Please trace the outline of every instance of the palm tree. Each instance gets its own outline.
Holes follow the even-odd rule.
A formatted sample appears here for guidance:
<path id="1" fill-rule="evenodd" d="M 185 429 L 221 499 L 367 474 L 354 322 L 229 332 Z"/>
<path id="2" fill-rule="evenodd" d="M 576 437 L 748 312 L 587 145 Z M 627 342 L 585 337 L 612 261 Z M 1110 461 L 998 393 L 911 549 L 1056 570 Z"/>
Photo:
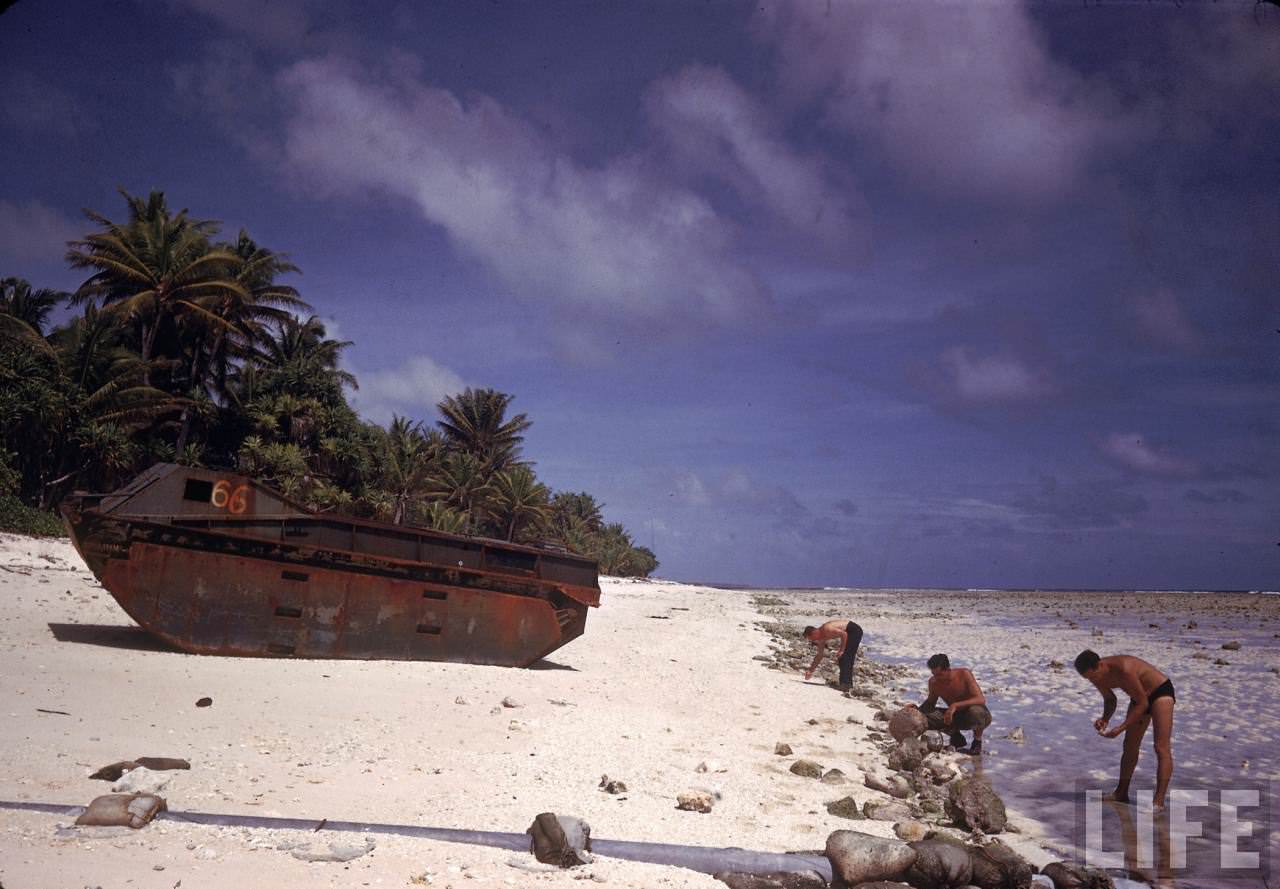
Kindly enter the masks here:
<path id="1" fill-rule="evenodd" d="M 251 355 L 255 345 L 269 341 L 268 323 L 283 325 L 296 320 L 287 310 L 309 308 L 294 288 L 276 282 L 277 275 L 300 271 L 285 256 L 260 246 L 242 229 L 235 245 L 219 245 L 237 258 L 235 279 L 242 289 L 221 291 L 192 300 L 183 300 L 186 324 L 193 332 L 189 338 L 190 360 L 189 380 L 193 397 L 226 393 L 229 361 L 234 357 Z M 194 410 L 187 409 L 181 419 L 177 447 L 179 454 L 183 453 L 190 433 Z"/>
<path id="2" fill-rule="evenodd" d="M 500 525 L 507 541 L 514 541 L 519 531 L 536 526 L 545 520 L 550 513 L 549 489 L 537 480 L 532 470 L 526 465 L 517 465 L 497 473 L 494 478 L 494 491 L 491 501 L 491 510 L 494 520 Z"/>
<path id="3" fill-rule="evenodd" d="M 118 224 L 96 212 L 85 210 L 87 217 L 103 229 L 71 243 L 66 258 L 72 267 L 95 270 L 74 295 L 78 301 L 99 298 L 103 307 L 119 312 L 139 326 L 140 356 L 145 366 L 145 382 L 150 385 L 150 363 L 155 355 L 158 335 L 173 320 L 173 316 L 200 300 L 226 295 L 246 299 L 245 287 L 234 278 L 239 259 L 230 251 L 212 247 L 209 240 L 219 227 L 215 221 L 189 219 L 185 210 L 172 214 L 162 192 L 152 192 L 145 201 L 122 190 L 129 212 L 128 223 Z"/>
<path id="4" fill-rule="evenodd" d="M 490 389 L 466 389 L 461 394 L 447 397 L 437 405 L 444 418 L 437 423 L 450 446 L 458 450 L 475 456 L 493 471 L 499 471 L 518 461 L 523 434 L 531 425 L 525 414 L 517 414 L 508 421 L 504 416 L 513 396 Z"/>
<path id="5" fill-rule="evenodd" d="M 53 307 L 69 298 L 69 294 L 47 288 L 33 290 L 29 282 L 22 278 L 11 277 L 0 280 L 0 315 L 8 316 L 27 325 L 38 335 L 44 336 L 44 325 Z"/>
<path id="6" fill-rule="evenodd" d="M 384 494 L 388 516 L 394 524 L 404 524 L 408 518 L 412 504 L 421 498 L 423 490 L 427 487 L 440 446 L 439 440 L 423 433 L 421 424 L 397 415 L 393 419 L 382 443 L 377 479 L 373 486 Z"/>
<path id="7" fill-rule="evenodd" d="M 444 454 L 435 464 L 435 468 L 424 488 L 423 495 L 429 499 L 440 500 L 467 517 L 466 533 L 470 533 L 485 516 L 493 490 L 489 468 L 478 458 L 471 453 L 453 452 Z"/>

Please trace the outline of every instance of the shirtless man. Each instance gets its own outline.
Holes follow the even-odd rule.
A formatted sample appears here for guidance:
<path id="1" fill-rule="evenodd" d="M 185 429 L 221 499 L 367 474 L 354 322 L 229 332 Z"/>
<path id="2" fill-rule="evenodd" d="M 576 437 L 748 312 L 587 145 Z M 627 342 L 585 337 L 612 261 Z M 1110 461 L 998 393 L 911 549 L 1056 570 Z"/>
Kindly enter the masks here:
<path id="1" fill-rule="evenodd" d="M 1166 675 L 1145 660 L 1129 655 L 1102 657 L 1089 649 L 1078 654 L 1074 664 L 1077 671 L 1100 691 L 1104 700 L 1103 715 L 1093 723 L 1096 732 L 1107 738 L 1125 735 L 1119 778 L 1115 791 L 1103 798 L 1123 803 L 1128 803 L 1130 782 L 1140 755 L 1141 743 L 1150 723 L 1155 725 L 1154 745 L 1157 757 L 1157 780 L 1152 807 L 1157 811 L 1163 810 L 1173 769 L 1171 742 L 1175 697 L 1173 683 Z M 1122 689 L 1131 699 L 1124 721 L 1109 730 L 1108 725 L 1117 707 L 1117 699 L 1113 689 Z"/>
<path id="2" fill-rule="evenodd" d="M 982 754 L 982 734 L 992 720 L 984 695 L 970 670 L 966 668 L 952 668 L 947 654 L 934 654 L 927 662 L 931 675 L 928 685 L 928 697 L 919 709 L 925 715 L 931 730 L 950 729 L 950 743 L 959 752 L 964 752 L 966 742 L 961 730 L 972 730 L 974 739 L 967 752 L 976 757 Z M 945 712 L 940 712 L 936 705 L 940 698 L 947 706 Z"/>
<path id="3" fill-rule="evenodd" d="M 830 620 L 819 627 L 807 626 L 803 632 L 804 638 L 817 645 L 815 657 L 804 676 L 806 680 L 810 679 L 824 657 L 827 643 L 839 638 L 839 645 L 835 655 L 839 666 L 839 687 L 847 692 L 852 686 L 852 679 L 857 653 L 863 634 L 862 628 L 853 621 L 843 622 L 839 620 Z"/>

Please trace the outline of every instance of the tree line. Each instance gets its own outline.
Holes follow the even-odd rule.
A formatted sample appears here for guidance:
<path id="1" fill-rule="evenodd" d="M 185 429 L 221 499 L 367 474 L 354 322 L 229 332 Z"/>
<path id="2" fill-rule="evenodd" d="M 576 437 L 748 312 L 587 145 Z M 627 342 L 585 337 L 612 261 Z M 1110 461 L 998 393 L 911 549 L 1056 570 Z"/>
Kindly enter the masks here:
<path id="1" fill-rule="evenodd" d="M 157 461 L 234 469 L 270 484 L 314 509 L 523 543 L 550 542 L 598 560 L 602 573 L 645 577 L 658 566 L 652 550 L 636 544 L 622 524 L 605 522 L 601 505 L 589 492 L 551 491 L 520 452 L 529 417 L 511 411 L 512 396 L 492 389 L 468 389 L 441 400 L 434 424 L 396 415 L 387 427 L 361 419 L 347 399 L 358 382 L 339 361 L 350 342 L 331 339 L 302 296 L 280 278 L 299 271 L 286 255 L 261 246 L 242 229 L 234 240 L 219 240 L 220 224 L 172 211 L 161 191 L 143 198 L 122 192 L 128 211 L 123 222 L 86 210 L 95 230 L 68 244 L 66 261 L 89 276 L 73 293 L 37 288 L 17 277 L 0 282 L 0 524 L 18 509 L 51 510 L 72 489 L 110 490 Z M 69 321 L 50 326 L 50 318 L 60 305 L 70 310 Z"/>

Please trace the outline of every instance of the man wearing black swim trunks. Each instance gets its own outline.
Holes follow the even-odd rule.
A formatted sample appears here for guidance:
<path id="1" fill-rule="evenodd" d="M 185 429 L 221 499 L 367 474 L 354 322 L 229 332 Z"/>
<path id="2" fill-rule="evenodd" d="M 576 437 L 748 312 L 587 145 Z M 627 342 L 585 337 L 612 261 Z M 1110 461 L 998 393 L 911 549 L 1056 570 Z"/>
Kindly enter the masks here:
<path id="1" fill-rule="evenodd" d="M 1149 725 L 1155 724 L 1154 743 L 1157 759 L 1157 780 L 1152 806 L 1157 812 L 1164 809 L 1173 768 L 1171 737 L 1176 697 L 1172 681 L 1153 665 L 1137 657 L 1126 655 L 1102 657 L 1090 650 L 1084 650 L 1075 660 L 1076 670 L 1098 688 L 1105 700 L 1102 717 L 1094 721 L 1095 731 L 1109 739 L 1125 734 L 1119 779 L 1115 791 L 1105 798 L 1124 803 L 1129 802 L 1129 786 L 1139 758 L 1141 743 Z M 1125 718 L 1118 727 L 1107 729 L 1117 706 L 1117 699 L 1113 689 L 1122 689 L 1131 699 Z"/>
<path id="2" fill-rule="evenodd" d="M 810 679 L 825 655 L 827 643 L 839 639 L 839 644 L 835 655 L 839 668 L 839 680 L 838 685 L 841 690 L 847 691 L 851 688 L 857 653 L 863 634 L 862 627 L 853 621 L 843 622 L 836 619 L 825 623 L 819 627 L 807 626 L 803 632 L 804 638 L 818 647 L 813 661 L 804 675 L 806 680 Z"/>

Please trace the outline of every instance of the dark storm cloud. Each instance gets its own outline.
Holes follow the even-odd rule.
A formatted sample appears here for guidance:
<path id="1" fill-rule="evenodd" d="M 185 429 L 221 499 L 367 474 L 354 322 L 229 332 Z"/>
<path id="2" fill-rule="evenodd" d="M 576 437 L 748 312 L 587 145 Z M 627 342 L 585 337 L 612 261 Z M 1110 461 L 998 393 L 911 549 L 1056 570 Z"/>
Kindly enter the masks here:
<path id="1" fill-rule="evenodd" d="M 1115 527 L 1146 513 L 1150 504 L 1143 496 L 1126 490 L 1113 480 L 1060 481 L 1055 475 L 1042 476 L 1036 487 L 1012 498 L 1011 505 L 1023 512 L 1030 527 L 1057 529 L 1078 529 Z"/>

